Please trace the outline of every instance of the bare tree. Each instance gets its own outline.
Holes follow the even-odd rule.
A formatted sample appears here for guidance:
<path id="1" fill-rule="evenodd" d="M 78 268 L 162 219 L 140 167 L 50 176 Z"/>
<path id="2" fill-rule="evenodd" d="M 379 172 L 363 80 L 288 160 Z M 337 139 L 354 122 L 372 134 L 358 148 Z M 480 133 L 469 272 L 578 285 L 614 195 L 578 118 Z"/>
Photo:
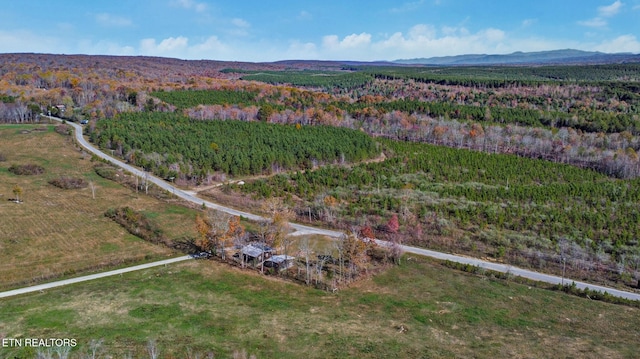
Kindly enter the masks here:
<path id="1" fill-rule="evenodd" d="M 157 345 L 157 343 L 155 339 L 149 339 L 148 343 L 147 344 L 147 351 L 149 355 L 150 359 L 157 359 L 159 355 L 159 349 Z"/>
<path id="2" fill-rule="evenodd" d="M 397 234 L 392 234 L 391 239 L 391 243 L 389 249 L 391 258 L 395 264 L 400 264 L 400 260 L 404 251 L 403 252 L 400 236 Z"/>
<path id="3" fill-rule="evenodd" d="M 97 340 L 96 339 L 92 339 L 89 344 L 90 355 L 88 358 L 92 359 L 96 359 L 98 354 L 101 349 L 103 343 L 103 339 Z"/>
<path id="4" fill-rule="evenodd" d="M 36 353 L 36 358 L 39 359 L 53 359 L 53 352 L 51 348 L 45 348 L 47 349 L 42 348 L 38 348 L 37 352 Z"/>
<path id="5" fill-rule="evenodd" d="M 339 275 L 338 274 L 339 281 L 342 281 L 344 274 L 344 254 L 343 247 L 341 243 L 345 236 L 344 235 L 337 241 L 333 242 L 335 250 L 337 251 L 338 255 Z"/>
<path id="6" fill-rule="evenodd" d="M 329 257 L 326 255 L 319 257 L 315 267 L 315 283 L 319 283 L 323 281 L 323 270 L 326 263 Z"/>
<path id="7" fill-rule="evenodd" d="M 57 355 L 57 358 L 60 359 L 68 359 L 71 349 L 71 347 L 69 346 L 57 346 L 59 347 L 55 347 L 54 351 Z"/>
<path id="8" fill-rule="evenodd" d="M 92 192 L 92 197 L 95 201 L 95 195 L 96 187 L 94 182 L 93 181 L 89 181 L 89 185 Z"/>
<path id="9" fill-rule="evenodd" d="M 144 182 L 145 194 L 148 194 L 149 184 L 149 172 L 145 171 L 144 178 Z"/>
<path id="10" fill-rule="evenodd" d="M 270 219 L 269 228 L 269 232 L 267 236 L 267 243 L 274 247 L 283 247 L 285 255 L 288 255 L 288 251 L 291 240 L 288 237 L 289 227 L 289 222 L 293 216 L 292 211 L 286 206 L 284 204 L 280 198 L 273 197 L 266 200 L 263 204 L 263 211 L 268 213 Z"/>
<path id="11" fill-rule="evenodd" d="M 305 259 L 305 265 L 306 269 L 305 276 L 305 283 L 308 285 L 312 282 L 312 272 L 311 267 L 310 256 L 313 252 L 309 239 L 305 237 L 302 240 L 300 244 L 300 250 L 303 255 Z"/>

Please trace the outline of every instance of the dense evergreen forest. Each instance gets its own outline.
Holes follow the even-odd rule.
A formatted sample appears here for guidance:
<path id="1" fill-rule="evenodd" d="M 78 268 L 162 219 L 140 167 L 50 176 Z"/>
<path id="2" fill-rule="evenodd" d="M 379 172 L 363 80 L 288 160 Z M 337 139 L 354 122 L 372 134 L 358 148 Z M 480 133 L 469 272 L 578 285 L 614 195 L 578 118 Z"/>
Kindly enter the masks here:
<path id="1" fill-rule="evenodd" d="M 180 177 L 201 182 L 216 172 L 236 176 L 266 174 L 283 170 L 308 169 L 325 163 L 361 161 L 379 154 L 374 141 L 364 133 L 343 128 L 324 126 L 299 126 L 231 121 L 199 121 L 175 114 L 149 112 L 122 114 L 113 119 L 99 121 L 94 128 L 88 130 L 91 141 L 138 166 L 154 172 L 162 178 Z"/>
<path id="2" fill-rule="evenodd" d="M 285 84 L 296 86 L 311 87 L 320 88 L 327 91 L 340 91 L 349 90 L 361 87 L 373 81 L 375 77 L 370 74 L 362 72 L 344 72 L 322 71 L 245 71 L 239 70 L 227 69 L 222 72 L 246 74 L 242 76 L 242 80 L 253 81 L 257 81 L 276 85 Z"/>
<path id="3" fill-rule="evenodd" d="M 265 179 L 250 181 L 242 186 L 230 186 L 235 190 L 257 198 L 281 197 L 302 199 L 292 202 L 303 221 L 308 216 L 343 229 L 352 226 L 379 228 L 384 232 L 384 223 L 395 214 L 399 216 L 406 243 L 468 251 L 476 255 L 485 255 L 497 258 L 512 257 L 538 267 L 559 262 L 564 255 L 575 267 L 588 272 L 607 265 L 623 274 L 627 265 L 636 272 L 640 265 L 640 251 L 638 247 L 640 212 L 640 181 L 615 180 L 593 171 L 541 160 L 533 160 L 511 155 L 488 155 L 480 152 L 397 141 L 383 140 L 387 160 L 377 163 L 367 163 L 350 167 L 328 166 L 312 171 L 281 174 Z M 453 242 L 440 240 L 449 237 L 459 238 Z"/>
<path id="4" fill-rule="evenodd" d="M 211 91 L 203 90 L 175 91 L 168 92 L 160 91 L 151 93 L 151 95 L 171 104 L 175 106 L 179 109 L 184 109 L 201 105 L 218 105 L 233 104 L 244 107 L 257 104 L 257 91 L 246 91 L 228 90 L 224 90 Z"/>
<path id="5" fill-rule="evenodd" d="M 564 80 L 513 84 L 504 81 L 502 87 L 494 86 L 497 80 L 479 77 L 469 86 L 440 84 L 410 80 L 389 79 L 389 73 L 385 79 L 373 79 L 360 87 L 349 90 L 336 85 L 333 92 L 314 91 L 287 86 L 268 87 L 259 92 L 251 103 L 240 100 L 247 95 L 242 89 L 234 95 L 225 90 L 199 91 L 195 97 L 193 91 L 173 91 L 170 96 L 160 92 L 158 96 L 178 108 L 184 108 L 184 102 L 194 106 L 185 110 L 188 116 L 200 119 L 235 119 L 247 121 L 259 120 L 278 123 L 301 124 L 325 124 L 363 130 L 375 136 L 481 150 L 487 152 L 514 153 L 528 157 L 541 158 L 592 168 L 610 175 L 626 178 L 640 176 L 638 161 L 640 122 L 640 103 L 637 82 L 623 80 L 603 82 Z M 628 68 L 611 66 L 609 78 L 616 72 L 620 78 L 627 78 Z M 291 74 L 291 82 L 296 82 L 303 72 L 283 73 L 279 75 L 284 80 Z M 225 98 L 230 101 L 223 105 L 219 98 Z M 323 76 L 323 81 L 330 81 L 332 76 Z M 403 70 L 414 75 L 416 71 Z"/>

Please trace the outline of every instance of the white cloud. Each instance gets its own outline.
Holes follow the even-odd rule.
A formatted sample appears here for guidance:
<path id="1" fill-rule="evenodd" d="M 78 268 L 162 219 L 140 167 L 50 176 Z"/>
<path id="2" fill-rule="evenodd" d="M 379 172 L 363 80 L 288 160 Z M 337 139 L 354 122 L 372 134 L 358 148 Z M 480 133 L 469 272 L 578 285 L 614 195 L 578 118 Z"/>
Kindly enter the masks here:
<path id="1" fill-rule="evenodd" d="M 144 55 L 161 56 L 173 56 L 183 58 L 188 46 L 188 38 L 181 36 L 176 37 L 171 37 L 164 39 L 159 43 L 156 43 L 156 40 L 151 38 L 140 40 L 140 50 Z M 176 55 L 181 54 L 180 57 Z"/>
<path id="2" fill-rule="evenodd" d="M 600 17 L 611 17 L 617 14 L 623 6 L 624 4 L 620 1 L 618 0 L 611 4 L 612 5 L 598 7 L 598 13 Z"/>
<path id="3" fill-rule="evenodd" d="M 189 47 L 183 57 L 193 59 L 211 59 L 232 60 L 234 56 L 239 56 L 239 54 L 234 52 L 237 50 L 224 43 L 216 36 L 210 36 L 202 42 Z"/>
<path id="4" fill-rule="evenodd" d="M 502 30 L 491 28 L 474 33 L 470 33 L 466 28 L 443 27 L 439 34 L 431 25 L 420 24 L 411 28 L 406 35 L 399 32 L 371 44 L 370 56 L 369 60 L 384 59 L 392 60 L 394 59 L 454 55 L 466 53 L 501 53 L 510 48 L 503 43 L 507 40 L 506 33 Z"/>
<path id="5" fill-rule="evenodd" d="M 64 42 L 64 43 L 53 37 L 38 35 L 26 30 L 4 31 L 0 30 L 0 53 L 29 52 L 54 53 L 65 53 L 69 51 L 67 47 L 68 43 Z"/>
<path id="6" fill-rule="evenodd" d="M 322 42 L 324 48 L 330 51 L 343 50 L 348 50 L 356 48 L 362 48 L 370 44 L 371 40 L 371 34 L 365 33 L 359 34 L 352 34 L 344 37 L 341 41 L 337 35 L 330 35 L 324 36 Z"/>
<path id="7" fill-rule="evenodd" d="M 184 59 L 207 59 L 233 61 L 260 61 L 261 51 L 250 44 L 243 44 L 236 42 L 231 45 L 223 41 L 216 36 L 210 36 L 199 41 L 195 41 L 183 36 L 165 38 L 158 43 L 155 39 L 144 39 L 140 41 L 140 46 L 136 53 L 140 55 L 170 57 Z"/>
<path id="8" fill-rule="evenodd" d="M 96 22 L 104 26 L 113 27 L 124 27 L 132 25 L 132 21 L 126 18 L 113 15 L 106 13 L 102 13 L 95 16 Z"/>
<path id="9" fill-rule="evenodd" d="M 136 55 L 136 49 L 131 46 L 123 46 L 117 43 L 109 41 L 100 41 L 96 43 L 86 40 L 81 40 L 78 44 L 78 53 L 86 54 L 101 55 L 105 54 L 121 56 L 125 56 Z"/>
<path id="10" fill-rule="evenodd" d="M 297 20 L 310 20 L 312 17 L 311 13 L 308 12 L 303 10 L 303 11 L 300 12 L 297 17 Z"/>
<path id="11" fill-rule="evenodd" d="M 424 38 L 428 39 L 436 37 L 436 31 L 434 27 L 430 25 L 419 24 L 412 27 L 409 31 L 409 37 L 413 39 L 419 39 Z M 457 31 L 457 28 L 453 28 L 445 27 L 444 30 L 447 33 L 449 33 Z"/>
<path id="12" fill-rule="evenodd" d="M 235 27 L 231 27 L 226 30 L 226 33 L 233 36 L 238 37 L 242 37 L 247 36 L 249 35 L 249 31 L 248 31 L 251 26 L 251 24 L 243 19 L 237 18 L 235 18 L 231 20 L 231 24 Z"/>
<path id="13" fill-rule="evenodd" d="M 65 32 L 69 32 L 74 30 L 76 29 L 76 25 L 72 23 L 66 22 L 61 22 L 56 24 L 56 28 L 61 31 Z"/>
<path id="14" fill-rule="evenodd" d="M 198 12 L 205 12 L 207 9 L 207 4 L 194 1 L 195 0 L 174 0 L 172 3 L 176 6 L 191 10 L 194 10 Z"/>
<path id="15" fill-rule="evenodd" d="M 465 28 L 444 28 L 438 31 L 432 25 L 420 24 L 409 29 L 406 33 L 398 32 L 377 38 L 366 32 L 340 37 L 336 35 L 323 36 L 320 43 L 292 40 L 287 44 L 281 44 L 265 41 L 259 42 L 225 41 L 216 36 L 212 36 L 199 40 L 180 36 L 170 37 L 160 40 L 150 38 L 142 40 L 137 49 L 112 43 L 83 44 L 81 48 L 84 53 L 109 53 L 125 55 L 140 55 L 161 56 L 188 59 L 206 59 L 262 62 L 292 59 L 350 60 L 363 61 L 386 60 L 466 54 L 503 54 L 518 51 L 539 51 L 568 48 L 611 53 L 616 52 L 640 53 L 640 43 L 634 35 L 626 35 L 600 42 L 586 43 L 557 39 L 531 38 L 514 38 L 501 29 L 489 28 L 472 33 Z M 4 44 L 2 35 L 0 32 L 0 43 Z"/>
<path id="16" fill-rule="evenodd" d="M 318 50 L 316 44 L 310 42 L 306 42 L 292 41 L 289 45 L 285 55 L 289 59 L 313 59 L 318 57 Z M 277 57 L 275 59 L 283 59 Z"/>
<path id="17" fill-rule="evenodd" d="M 625 4 L 618 0 L 610 5 L 598 7 L 597 12 L 598 12 L 598 16 L 588 20 L 582 21 L 578 21 L 578 24 L 583 26 L 595 28 L 602 28 L 607 26 L 609 21 L 605 20 L 614 16 L 619 13 L 621 9 Z"/>
<path id="18" fill-rule="evenodd" d="M 421 7 L 424 4 L 425 0 L 417 0 L 419 1 L 409 2 L 405 3 L 400 6 L 399 7 L 390 9 L 390 12 L 395 13 L 402 13 L 414 11 Z"/>
<path id="19" fill-rule="evenodd" d="M 235 18 L 231 20 L 232 24 L 238 27 L 245 28 L 247 28 L 251 26 L 250 23 L 242 19 L 238 18 Z"/>
<path id="20" fill-rule="evenodd" d="M 633 35 L 623 35 L 611 40 L 605 41 L 598 45 L 594 47 L 594 50 L 609 53 L 627 52 L 636 53 L 640 53 L 640 43 L 637 38 Z"/>
<path id="21" fill-rule="evenodd" d="M 584 21 L 579 21 L 578 24 L 583 26 L 595 28 L 600 28 L 605 27 L 608 25 L 607 21 L 602 18 L 598 17 L 592 19 Z"/>

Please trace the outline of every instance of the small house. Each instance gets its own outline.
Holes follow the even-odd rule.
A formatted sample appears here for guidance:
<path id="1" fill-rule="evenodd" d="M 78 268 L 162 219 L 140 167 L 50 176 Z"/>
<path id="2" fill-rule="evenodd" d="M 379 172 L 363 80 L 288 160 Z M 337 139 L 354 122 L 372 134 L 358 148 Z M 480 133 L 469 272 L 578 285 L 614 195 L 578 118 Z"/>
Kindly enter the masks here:
<path id="1" fill-rule="evenodd" d="M 275 271 L 280 271 L 285 270 L 291 267 L 294 263 L 295 257 L 290 256 L 286 255 L 275 255 L 270 258 L 264 261 L 263 266 L 267 268 L 274 268 Z"/>
<path id="2" fill-rule="evenodd" d="M 273 248 L 260 243 L 253 243 L 243 247 L 240 251 L 241 258 L 245 263 L 248 262 L 261 262 L 272 256 L 274 252 Z"/>

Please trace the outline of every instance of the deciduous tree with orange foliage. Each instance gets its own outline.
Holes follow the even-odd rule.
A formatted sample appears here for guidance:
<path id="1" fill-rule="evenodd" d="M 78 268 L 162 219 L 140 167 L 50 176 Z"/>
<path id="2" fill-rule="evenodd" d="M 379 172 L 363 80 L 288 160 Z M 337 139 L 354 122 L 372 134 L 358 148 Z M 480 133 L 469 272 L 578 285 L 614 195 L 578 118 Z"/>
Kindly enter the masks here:
<path id="1" fill-rule="evenodd" d="M 235 239 L 241 237 L 244 233 L 244 227 L 241 225 L 239 216 L 234 216 L 218 211 L 209 210 L 203 214 L 197 214 L 195 222 L 196 230 L 198 234 L 198 238 L 195 243 L 199 248 L 205 251 L 211 251 L 215 255 L 220 255 L 222 259 L 226 259 L 226 255 L 225 248 Z"/>

